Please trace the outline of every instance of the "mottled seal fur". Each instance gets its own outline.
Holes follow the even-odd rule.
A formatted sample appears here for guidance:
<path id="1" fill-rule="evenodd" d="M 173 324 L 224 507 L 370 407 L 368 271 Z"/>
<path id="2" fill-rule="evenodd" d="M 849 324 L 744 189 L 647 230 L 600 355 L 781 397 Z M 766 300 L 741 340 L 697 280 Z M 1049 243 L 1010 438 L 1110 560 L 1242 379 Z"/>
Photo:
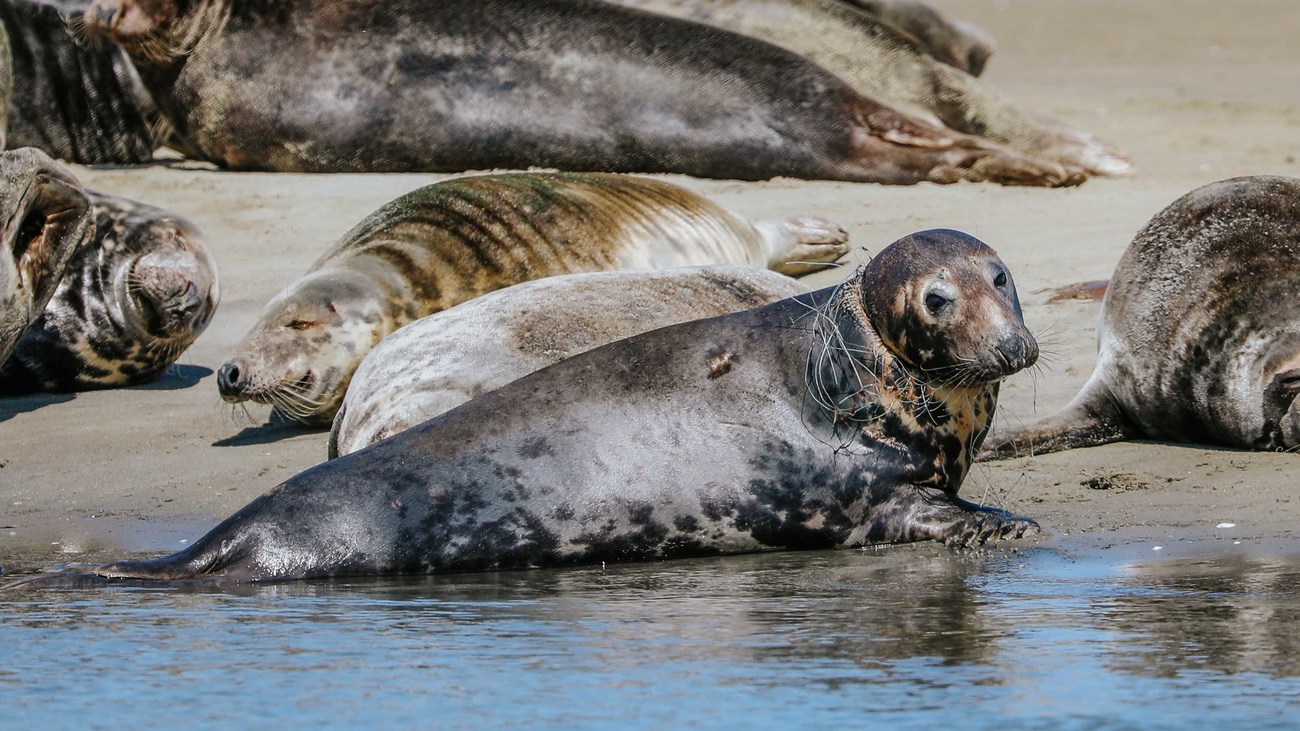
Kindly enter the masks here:
<path id="1" fill-rule="evenodd" d="M 348 454 L 447 411 L 475 397 L 566 358 L 613 341 L 669 325 L 749 309 L 804 292 L 806 288 L 787 276 L 747 266 L 713 266 L 652 271 L 588 273 L 551 277 L 502 289 L 416 321 L 387 336 L 362 362 L 351 381 L 330 435 L 329 458 Z"/>
<path id="2" fill-rule="evenodd" d="M 1095 136 L 1024 109 L 996 94 L 972 75 L 934 59 L 923 45 L 911 40 L 890 21 L 915 28 L 926 24 L 916 8 L 890 8 L 891 3 L 850 0 L 613 0 L 617 3 L 705 23 L 764 40 L 806 57 L 843 79 L 861 94 L 909 114 L 1004 145 L 1034 160 L 1058 163 L 1066 168 L 1099 175 L 1129 174 L 1134 168 L 1124 153 Z"/>
<path id="3" fill-rule="evenodd" d="M 0 153 L 0 233 L 0 315 L 0 361 L 7 357 L 30 324 L 38 317 L 56 289 L 70 261 L 79 249 L 87 244 L 94 232 L 94 222 L 90 204 L 81 185 L 73 175 L 42 152 L 29 148 Z"/>
<path id="4" fill-rule="evenodd" d="M 57 158 L 83 164 L 134 164 L 150 160 L 159 141 L 165 136 L 166 126 L 124 50 L 110 43 L 78 43 L 63 16 L 75 3 L 65 3 L 62 9 L 26 0 L 0 0 L 0 23 L 10 40 L 14 82 L 13 100 L 8 112 L 8 143 L 11 147 L 28 146 L 39 148 Z"/>
<path id="5" fill-rule="evenodd" d="M 784 271 L 807 271 L 810 262 L 830 262 L 847 252 L 847 234 L 835 224 L 812 218 L 780 219 L 749 224 L 701 196 L 680 187 L 656 180 L 617 175 L 520 173 L 459 178 L 420 188 L 383 206 L 351 230 L 302 277 L 278 294 L 218 373 L 218 388 L 227 401 L 253 400 L 274 405 L 283 414 L 308 424 L 330 425 L 359 361 L 384 337 L 405 324 L 499 288 L 552 275 L 623 269 L 652 269 L 720 263 L 768 265 Z"/>
<path id="6" fill-rule="evenodd" d="M 956 496 L 993 413 L 1000 379 L 1034 361 L 1038 348 L 1022 322 L 1011 277 L 992 249 L 957 231 L 928 231 L 895 242 L 843 285 L 742 312 L 658 329 L 566 359 L 380 443 L 305 471 L 258 498 L 179 553 L 153 560 L 120 562 L 23 581 L 26 587 L 103 583 L 107 580 L 169 580 L 268 581 L 351 575 L 444 572 L 654 559 L 782 549 L 817 549 L 933 539 L 963 546 L 1037 529 L 1033 521 L 963 501 Z"/>
<path id="7" fill-rule="evenodd" d="M 317 0 L 277 4 L 258 0 L 96 0 L 83 16 L 89 32 L 106 35 L 124 47 L 187 150 L 227 168 L 309 172 L 432 171 L 542 167 L 579 171 L 674 172 L 714 178 L 764 179 L 776 176 L 899 183 L 981 180 L 1033 185 L 1076 184 L 1081 178 L 1056 163 L 1032 160 L 991 142 L 916 121 L 857 92 L 835 76 L 795 53 L 720 29 L 589 0 Z"/>
<path id="8" fill-rule="evenodd" d="M 172 364 L 206 328 L 220 299 L 216 265 L 197 227 L 179 215 L 142 203 L 89 191 L 96 222 L 94 239 L 75 256 L 53 297 L 0 368 L 0 395 L 42 391 L 77 391 L 128 386 L 151 381 Z"/>
<path id="9" fill-rule="evenodd" d="M 1136 236 L 1116 268 L 1104 297 L 1096 366 L 1090 380 L 1063 411 L 1022 428 L 1002 430 L 991 436 L 985 458 L 1035 454 L 1136 438 L 1205 443 L 1264 450 L 1300 448 L 1300 412 L 1294 402 L 1300 390 L 1300 319 L 1295 296 L 1300 289 L 1300 179 L 1260 176 L 1228 179 L 1194 190 L 1156 215 Z"/>

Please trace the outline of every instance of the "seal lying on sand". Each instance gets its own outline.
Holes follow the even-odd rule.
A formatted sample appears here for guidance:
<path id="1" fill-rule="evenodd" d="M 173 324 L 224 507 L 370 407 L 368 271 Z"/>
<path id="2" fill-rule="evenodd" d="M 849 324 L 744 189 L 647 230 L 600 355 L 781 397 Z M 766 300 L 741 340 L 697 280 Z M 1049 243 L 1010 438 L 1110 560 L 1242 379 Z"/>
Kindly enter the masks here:
<path id="1" fill-rule="evenodd" d="M 57 8 L 25 0 L 0 0 L 0 24 L 9 36 L 14 77 L 13 103 L 8 108 L 9 146 L 34 146 L 57 158 L 84 164 L 122 163 L 131 164 L 149 161 L 166 127 L 125 52 L 110 43 L 78 45 Z"/>
<path id="2" fill-rule="evenodd" d="M 991 248 L 957 231 L 929 231 L 895 242 L 843 285 L 739 313 L 668 327 L 616 342 L 555 364 L 362 451 L 310 468 L 258 498 L 182 552 L 153 560 L 110 563 L 79 574 L 43 575 L 21 583 L 31 587 L 102 583 L 105 579 L 267 581 L 351 575 L 443 572 L 650 559 L 783 549 L 814 549 L 933 539 L 964 547 L 1037 528 L 1033 521 L 962 501 L 956 495 L 993 414 L 1000 379 L 1034 362 L 1038 348 L 1021 319 L 1011 276 Z"/>
<path id="3" fill-rule="evenodd" d="M 421 188 L 383 206 L 351 230 L 302 277 L 278 294 L 218 373 L 218 388 L 228 402 L 251 400 L 274 405 L 283 414 L 308 424 L 328 425 L 334 417 L 354 371 L 366 353 L 388 334 L 407 323 L 497 289 L 548 276 L 587 271 L 664 268 L 719 263 L 769 265 L 781 271 L 806 272 L 812 262 L 832 262 L 847 251 L 847 234 L 836 225 L 820 219 L 800 218 L 747 223 L 704 198 L 681 187 L 654 180 L 620 175 L 520 173 L 459 178 Z"/>
<path id="4" fill-rule="evenodd" d="M 1300 287 L 1300 179 L 1260 176 L 1229 179 L 1194 190 L 1159 213 L 1139 232 L 1115 270 L 1104 298 L 1096 368 L 1086 385 L 1064 410 L 1033 425 L 996 432 L 982 458 L 1021 456 L 1142 437 L 1270 450 L 1300 447 L 1300 415 L 1294 401 L 1300 390 L 1300 319 L 1296 315 L 1296 294 Z"/>
<path id="5" fill-rule="evenodd" d="M 0 361 L 7 357 L 33 320 L 37 318 L 55 291 L 71 258 L 93 237 L 94 225 L 90 204 L 77 179 L 41 151 L 26 148 L 0 153 L 0 245 L 0 346 Z"/>
<path id="6" fill-rule="evenodd" d="M 8 359 L 0 367 L 0 395 L 38 391 L 74 391 L 127 386 L 150 381 L 171 365 L 208 325 L 220 299 L 216 266 L 195 225 L 171 212 L 125 199 L 88 191 L 96 222 L 94 240 L 73 258 L 62 281 L 40 318 L 30 327 Z"/>
<path id="7" fill-rule="evenodd" d="M 902 111 L 928 117 L 952 129 L 1003 144 L 1035 160 L 1050 161 L 1098 175 L 1128 174 L 1133 168 L 1124 153 L 1092 135 L 1022 109 L 995 94 L 969 74 L 936 60 L 886 22 L 889 12 L 867 1 L 868 13 L 843 0 L 613 0 L 620 4 L 705 23 L 764 40 L 805 56 L 849 83 L 857 92 Z"/>
<path id="8" fill-rule="evenodd" d="M 789 277 L 747 266 L 711 266 L 654 271 L 589 273 L 552 277 L 499 290 L 413 322 L 390 335 L 365 357 L 352 380 L 334 423 L 329 446 L 329 458 L 346 455 L 454 408 L 466 401 L 561 360 L 614 341 L 668 325 L 745 310 L 802 293 L 807 289 Z"/>
<path id="9" fill-rule="evenodd" d="M 122 44 L 187 149 L 228 168 L 310 172 L 429 171 L 541 167 L 632 172 L 675 172 L 707 177 L 762 179 L 778 176 L 900 183 L 968 179 L 1032 185 L 1076 184 L 1085 176 L 1054 163 L 1029 159 L 989 142 L 915 121 L 854 91 L 830 73 L 796 54 L 722 30 L 589 0 L 307 0 L 290 4 L 243 0 L 96 0 L 84 15 L 86 28 Z"/>

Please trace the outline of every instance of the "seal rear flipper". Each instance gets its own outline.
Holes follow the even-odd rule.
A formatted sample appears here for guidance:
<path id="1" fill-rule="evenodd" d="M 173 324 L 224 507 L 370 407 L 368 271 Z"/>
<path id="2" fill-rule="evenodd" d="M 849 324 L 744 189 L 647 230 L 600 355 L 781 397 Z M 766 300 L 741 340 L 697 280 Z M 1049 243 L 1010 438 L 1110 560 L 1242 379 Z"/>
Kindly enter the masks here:
<path id="1" fill-rule="evenodd" d="M 1018 429 L 995 429 L 988 437 L 976 460 L 985 461 L 1035 455 L 1077 448 L 1097 446 L 1141 436 L 1141 431 L 1121 410 L 1104 383 L 1094 378 L 1084 388 L 1063 410 Z"/>
<path id="2" fill-rule="evenodd" d="M 926 124 L 864 98 L 859 98 L 855 116 L 859 124 L 851 133 L 852 161 L 848 164 L 857 169 L 857 178 L 906 184 L 925 181 L 946 184 L 962 180 L 1042 187 L 1061 187 L 1078 185 L 1089 177 L 1082 168 L 1062 165 L 1054 161 L 1032 158 L 987 140 Z M 855 179 L 854 172 L 848 172 L 848 178 Z"/>
<path id="3" fill-rule="evenodd" d="M 849 251 L 848 233 L 840 224 L 818 217 L 801 216 L 795 217 L 755 221 L 751 224 L 765 243 L 767 251 L 767 268 L 789 276 L 798 276 L 822 270 L 828 265 L 832 265 Z"/>

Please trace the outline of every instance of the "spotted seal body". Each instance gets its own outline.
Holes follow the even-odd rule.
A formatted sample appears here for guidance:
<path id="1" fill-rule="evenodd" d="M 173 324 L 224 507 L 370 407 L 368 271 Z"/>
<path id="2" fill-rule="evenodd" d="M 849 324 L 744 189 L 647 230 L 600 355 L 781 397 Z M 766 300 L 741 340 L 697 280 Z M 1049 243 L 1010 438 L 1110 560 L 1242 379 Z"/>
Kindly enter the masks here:
<path id="1" fill-rule="evenodd" d="M 0 361 L 7 357 L 32 322 L 38 317 L 58 286 L 71 259 L 94 235 L 94 222 L 90 204 L 81 185 L 68 171 L 38 150 L 24 148 L 0 153 L 0 266 Z"/>
<path id="2" fill-rule="evenodd" d="M 174 213 L 123 198 L 88 191 L 95 215 L 96 237 L 75 256 L 51 301 L 0 368 L 0 393 L 11 394 L 39 391 L 76 391 L 129 386 L 153 380 L 175 361 L 208 325 L 220 300 L 216 265 L 195 225 Z"/>
<path id="3" fill-rule="evenodd" d="M 110 43 L 78 44 L 59 8 L 26 0 L 0 0 L 0 24 L 9 36 L 14 80 L 13 100 L 8 112 L 8 145 L 37 147 L 60 159 L 83 164 L 133 164 L 148 161 L 165 133 L 164 123 L 125 52 Z"/>
<path id="4" fill-rule="evenodd" d="M 1295 294 L 1300 286 L 1300 179 L 1258 175 L 1225 180 L 1192 191 L 1156 215 L 1136 236 L 1115 270 L 1104 298 L 1096 367 L 1089 381 L 1063 411 L 1020 429 L 1002 430 L 993 436 L 984 457 L 1008 457 L 1102 444 L 1132 438 L 1149 438 L 1268 450 L 1300 448 L 1300 412 L 1294 399 L 1300 391 L 1300 317 L 1296 316 Z"/>
<path id="5" fill-rule="evenodd" d="M 812 549 L 924 540 L 970 545 L 1036 528 L 1033 521 L 962 501 L 956 495 L 993 414 L 1000 379 L 1034 361 L 1037 346 L 1021 321 L 1011 277 L 993 251 L 966 234 L 931 230 L 895 242 L 842 286 L 790 298 L 758 309 L 654 330 L 566 359 L 366 449 L 304 471 L 252 502 L 185 550 L 156 560 L 111 563 L 69 576 L 47 575 L 25 583 L 42 586 L 120 579 L 266 581 L 349 575 L 441 572 L 667 558 L 784 549 Z"/>
<path id="6" fill-rule="evenodd" d="M 747 223 L 697 194 L 661 181 L 608 174 L 535 174 L 521 173 L 460 178 L 426 186 L 386 204 L 350 231 L 303 276 L 276 296 L 218 374 L 218 387 L 226 401 L 252 400 L 273 405 L 283 414 L 309 424 L 330 425 L 360 359 L 386 335 L 410 322 L 497 289 L 548 276 L 588 271 L 652 269 L 720 263 L 767 265 L 786 271 L 806 271 L 809 262 L 832 261 L 847 251 L 847 234 L 838 226 L 820 219 L 798 218 Z"/>
<path id="7" fill-rule="evenodd" d="M 748 309 L 804 292 L 805 288 L 789 277 L 747 266 L 712 266 L 653 271 L 584 273 L 548 278 L 503 289 L 413 322 L 385 338 L 362 362 L 348 388 L 331 433 L 329 457 L 348 454 L 447 411 L 475 397 L 559 361 L 613 341 L 669 325 Z"/>
<path id="8" fill-rule="evenodd" d="M 932 25 L 941 29 L 941 21 L 926 21 L 916 4 L 862 0 L 613 0 L 619 4 L 697 21 L 758 38 L 800 54 L 830 71 L 864 95 L 909 114 L 1004 145 L 1032 159 L 1098 175 L 1128 174 L 1134 169 L 1124 152 L 1088 133 L 1023 109 L 993 92 L 972 75 L 936 59 L 924 45 L 910 39 L 906 30 Z"/>
<path id="9" fill-rule="evenodd" d="M 706 177 L 764 179 L 776 176 L 899 183 L 981 180 L 1033 185 L 1075 184 L 1081 178 L 1057 164 L 1029 159 L 990 142 L 918 122 L 856 92 L 833 75 L 796 54 L 726 31 L 589 0 L 307 0 L 290 4 L 243 0 L 97 0 L 84 14 L 87 29 L 122 44 L 185 146 L 204 158 L 227 168 L 309 172 L 432 171 L 541 167 L 583 171 L 674 172 Z"/>

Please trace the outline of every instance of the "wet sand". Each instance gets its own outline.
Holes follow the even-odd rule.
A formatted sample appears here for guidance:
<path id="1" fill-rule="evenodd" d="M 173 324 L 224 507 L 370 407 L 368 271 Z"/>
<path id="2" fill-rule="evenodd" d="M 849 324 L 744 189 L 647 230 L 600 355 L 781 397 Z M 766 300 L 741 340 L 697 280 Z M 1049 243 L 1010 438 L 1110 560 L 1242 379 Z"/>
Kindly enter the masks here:
<path id="1" fill-rule="evenodd" d="M 1096 179 L 1072 190 L 1013 189 L 981 184 L 899 187 L 785 180 L 749 183 L 668 177 L 749 216 L 806 213 L 832 218 L 848 227 L 858 248 L 851 264 L 912 230 L 937 227 L 965 229 L 995 247 L 1013 270 L 1031 327 L 1044 344 L 1044 367 L 1007 382 L 1000 419 L 1028 419 L 1051 412 L 1069 400 L 1091 371 L 1099 302 L 1046 303 L 1052 288 L 1107 277 L 1135 232 L 1152 215 L 1186 191 L 1216 180 L 1244 174 L 1300 174 L 1300 55 L 1291 36 L 1300 23 L 1300 5 L 1284 0 L 1238 4 L 1200 0 L 1155 0 L 1139 4 L 1115 0 L 935 0 L 935 4 L 990 31 L 1000 44 L 984 80 L 1013 99 L 1109 139 L 1131 154 L 1139 170 L 1128 179 Z M 50 562 L 89 560 L 107 553 L 172 551 L 285 478 L 324 459 L 327 433 L 267 423 L 268 407 L 231 408 L 218 398 L 213 373 L 274 293 L 301 274 L 324 249 L 374 208 L 404 192 L 448 175 L 316 176 L 223 173 L 185 162 L 134 169 L 77 169 L 83 180 L 99 190 L 133 197 L 184 213 L 205 231 L 221 268 L 223 299 L 214 323 L 167 377 L 145 388 L 0 400 L 0 565 L 19 570 Z M 1295 553 L 1300 549 L 1295 473 L 1300 457 L 1141 441 L 976 466 L 962 495 L 1039 518 L 1048 534 L 1037 542 L 1070 551 L 1169 556 Z M 830 270 L 804 280 L 811 288 L 834 284 L 848 272 Z"/>

